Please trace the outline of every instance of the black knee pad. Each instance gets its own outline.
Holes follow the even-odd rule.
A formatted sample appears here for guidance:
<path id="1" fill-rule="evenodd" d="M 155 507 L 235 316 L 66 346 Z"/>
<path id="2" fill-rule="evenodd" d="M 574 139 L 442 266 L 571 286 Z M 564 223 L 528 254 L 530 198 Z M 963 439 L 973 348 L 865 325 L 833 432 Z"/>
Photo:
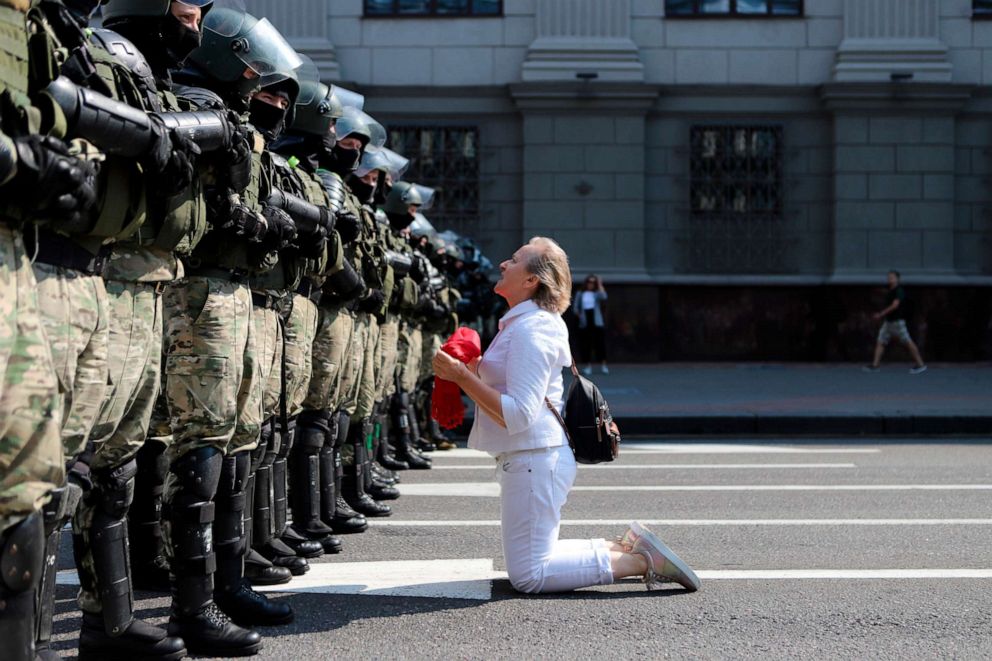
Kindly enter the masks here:
<path id="1" fill-rule="evenodd" d="M 220 478 L 223 460 L 223 454 L 216 447 L 204 447 L 189 451 L 172 464 L 171 470 L 177 479 L 177 489 L 171 505 L 176 506 L 183 506 L 199 502 L 212 500 L 216 493 Z"/>
<path id="2" fill-rule="evenodd" d="M 0 591 L 5 595 L 15 595 L 35 589 L 42 572 L 45 546 L 44 519 L 42 512 L 34 512 L 28 518 L 0 534 Z"/>
<path id="3" fill-rule="evenodd" d="M 324 444 L 330 430 L 329 424 L 330 412 L 323 410 L 318 411 L 308 410 L 300 414 L 294 444 L 298 451 L 308 455 L 317 453 Z"/>
<path id="4" fill-rule="evenodd" d="M 277 455 L 280 459 L 288 457 L 295 443 L 298 420 L 296 415 L 287 419 L 286 424 L 286 428 L 282 434 L 282 440 Z"/>
<path id="5" fill-rule="evenodd" d="M 113 519 L 120 519 L 126 515 L 134 497 L 134 482 L 138 471 L 136 460 L 131 460 L 113 469 L 91 472 L 94 485 L 94 492 L 93 496 L 96 500 L 96 507 L 98 511 Z"/>

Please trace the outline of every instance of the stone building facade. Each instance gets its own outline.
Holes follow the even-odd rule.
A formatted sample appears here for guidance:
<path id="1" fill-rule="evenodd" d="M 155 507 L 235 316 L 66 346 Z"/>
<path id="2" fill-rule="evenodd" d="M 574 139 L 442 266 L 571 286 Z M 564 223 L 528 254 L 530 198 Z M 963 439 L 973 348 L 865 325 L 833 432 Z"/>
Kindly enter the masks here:
<path id="1" fill-rule="evenodd" d="M 326 78 L 363 92 L 370 112 L 392 128 L 393 145 L 414 158 L 414 173 L 442 189 L 437 223 L 477 237 L 488 255 L 499 260 L 532 234 L 552 235 L 569 251 L 577 279 L 596 271 L 609 284 L 611 346 L 617 359 L 863 359 L 872 343 L 872 320 L 887 269 L 899 269 L 912 292 L 914 332 L 934 359 L 970 360 L 990 357 L 990 286 L 992 282 L 992 93 L 992 6 L 984 0 L 317 0 L 249 0 L 249 10 L 266 16 L 319 64 Z M 487 16 L 457 16 L 463 9 Z"/>

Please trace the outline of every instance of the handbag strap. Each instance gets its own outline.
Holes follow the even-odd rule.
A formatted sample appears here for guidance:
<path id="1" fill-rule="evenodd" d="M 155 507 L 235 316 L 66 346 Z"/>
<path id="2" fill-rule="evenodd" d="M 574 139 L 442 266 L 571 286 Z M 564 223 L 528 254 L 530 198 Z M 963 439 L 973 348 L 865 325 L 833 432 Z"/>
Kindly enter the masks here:
<path id="1" fill-rule="evenodd" d="M 565 433 L 567 439 L 570 446 L 572 446 L 572 440 L 566 424 L 560 413 L 552 404 L 546 396 L 544 400 L 549 410 L 551 411 L 562 427 Z"/>
<path id="2" fill-rule="evenodd" d="M 574 377 L 579 377 L 579 372 L 573 357 L 572 356 L 571 365 L 571 371 Z"/>

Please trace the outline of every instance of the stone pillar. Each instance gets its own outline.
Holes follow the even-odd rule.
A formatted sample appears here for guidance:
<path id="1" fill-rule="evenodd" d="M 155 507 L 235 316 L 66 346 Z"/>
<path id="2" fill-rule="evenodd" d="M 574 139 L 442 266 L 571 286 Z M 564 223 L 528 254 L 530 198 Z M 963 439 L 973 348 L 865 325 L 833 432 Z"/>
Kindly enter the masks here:
<path id="1" fill-rule="evenodd" d="M 643 84 L 599 83 L 522 83 L 511 86 L 511 94 L 523 116 L 524 138 L 523 180 L 524 197 L 521 241 L 540 234 L 557 239 L 569 254 L 573 270 L 578 275 L 592 270 L 612 280 L 630 283 L 650 280 L 645 265 L 647 242 L 645 223 L 645 118 L 650 107 L 656 102 L 660 89 Z"/>
<path id="2" fill-rule="evenodd" d="M 827 107 L 834 112 L 834 176 L 835 192 L 834 227 L 834 281 L 841 282 L 874 281 L 891 268 L 921 280 L 935 283 L 955 279 L 954 215 L 955 195 L 955 117 L 971 94 L 971 87 L 945 84 L 887 85 L 856 83 L 832 83 L 820 91 Z"/>
<path id="3" fill-rule="evenodd" d="M 834 72 L 834 80 L 841 82 L 877 82 L 881 81 L 914 82 L 950 82 L 952 70 L 947 46 L 941 41 L 939 31 L 939 0 L 844 0 L 844 38 L 839 47 Z"/>
<path id="4" fill-rule="evenodd" d="M 334 48 L 329 36 L 328 2 L 324 0 L 294 0 L 290 2 L 283 0 L 249 0 L 247 4 L 248 11 L 256 16 L 265 17 L 282 33 L 295 49 L 313 59 L 320 71 L 322 80 L 338 80 L 341 75 Z"/>
<path id="5" fill-rule="evenodd" d="M 577 75 L 594 75 L 601 81 L 644 81 L 644 74 L 637 47 L 630 37 L 631 0 L 541 0 L 537 5 L 537 36 L 530 46 L 523 66 L 522 79 L 528 81 L 576 80 Z"/>

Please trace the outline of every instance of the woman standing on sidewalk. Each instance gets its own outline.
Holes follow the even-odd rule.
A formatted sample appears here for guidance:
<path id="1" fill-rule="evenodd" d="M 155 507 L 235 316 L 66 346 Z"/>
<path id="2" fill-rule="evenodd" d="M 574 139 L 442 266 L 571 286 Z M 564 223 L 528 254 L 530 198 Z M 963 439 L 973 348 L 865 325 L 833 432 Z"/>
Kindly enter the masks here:
<path id="1" fill-rule="evenodd" d="M 560 513 L 576 477 L 576 463 L 562 428 L 545 401 L 561 410 L 563 406 L 562 368 L 571 364 L 567 329 L 560 315 L 569 305 L 571 278 L 566 253 L 553 240 L 537 236 L 500 265 L 501 277 L 493 290 L 507 301 L 510 309 L 499 322 L 499 332 L 482 358 L 467 365 L 439 350 L 432 361 L 436 376 L 457 383 L 478 406 L 468 445 L 495 456 L 501 491 L 501 532 L 509 579 L 516 590 L 528 593 L 567 591 L 586 586 L 610 584 L 620 578 L 642 575 L 649 588 L 662 581 L 677 581 L 689 590 L 697 590 L 700 582 L 691 569 L 652 533 L 635 522 L 619 544 L 600 539 L 559 540 Z"/>
<path id="2" fill-rule="evenodd" d="M 601 279 L 596 274 L 591 274 L 586 278 L 583 290 L 576 296 L 573 306 L 573 312 L 578 317 L 580 333 L 580 349 L 582 361 L 586 363 L 583 373 L 588 377 L 592 372 L 592 364 L 596 358 L 601 362 L 601 371 L 604 375 L 609 373 L 606 360 L 605 325 L 602 307 L 602 303 L 606 301 L 608 297 Z"/>

